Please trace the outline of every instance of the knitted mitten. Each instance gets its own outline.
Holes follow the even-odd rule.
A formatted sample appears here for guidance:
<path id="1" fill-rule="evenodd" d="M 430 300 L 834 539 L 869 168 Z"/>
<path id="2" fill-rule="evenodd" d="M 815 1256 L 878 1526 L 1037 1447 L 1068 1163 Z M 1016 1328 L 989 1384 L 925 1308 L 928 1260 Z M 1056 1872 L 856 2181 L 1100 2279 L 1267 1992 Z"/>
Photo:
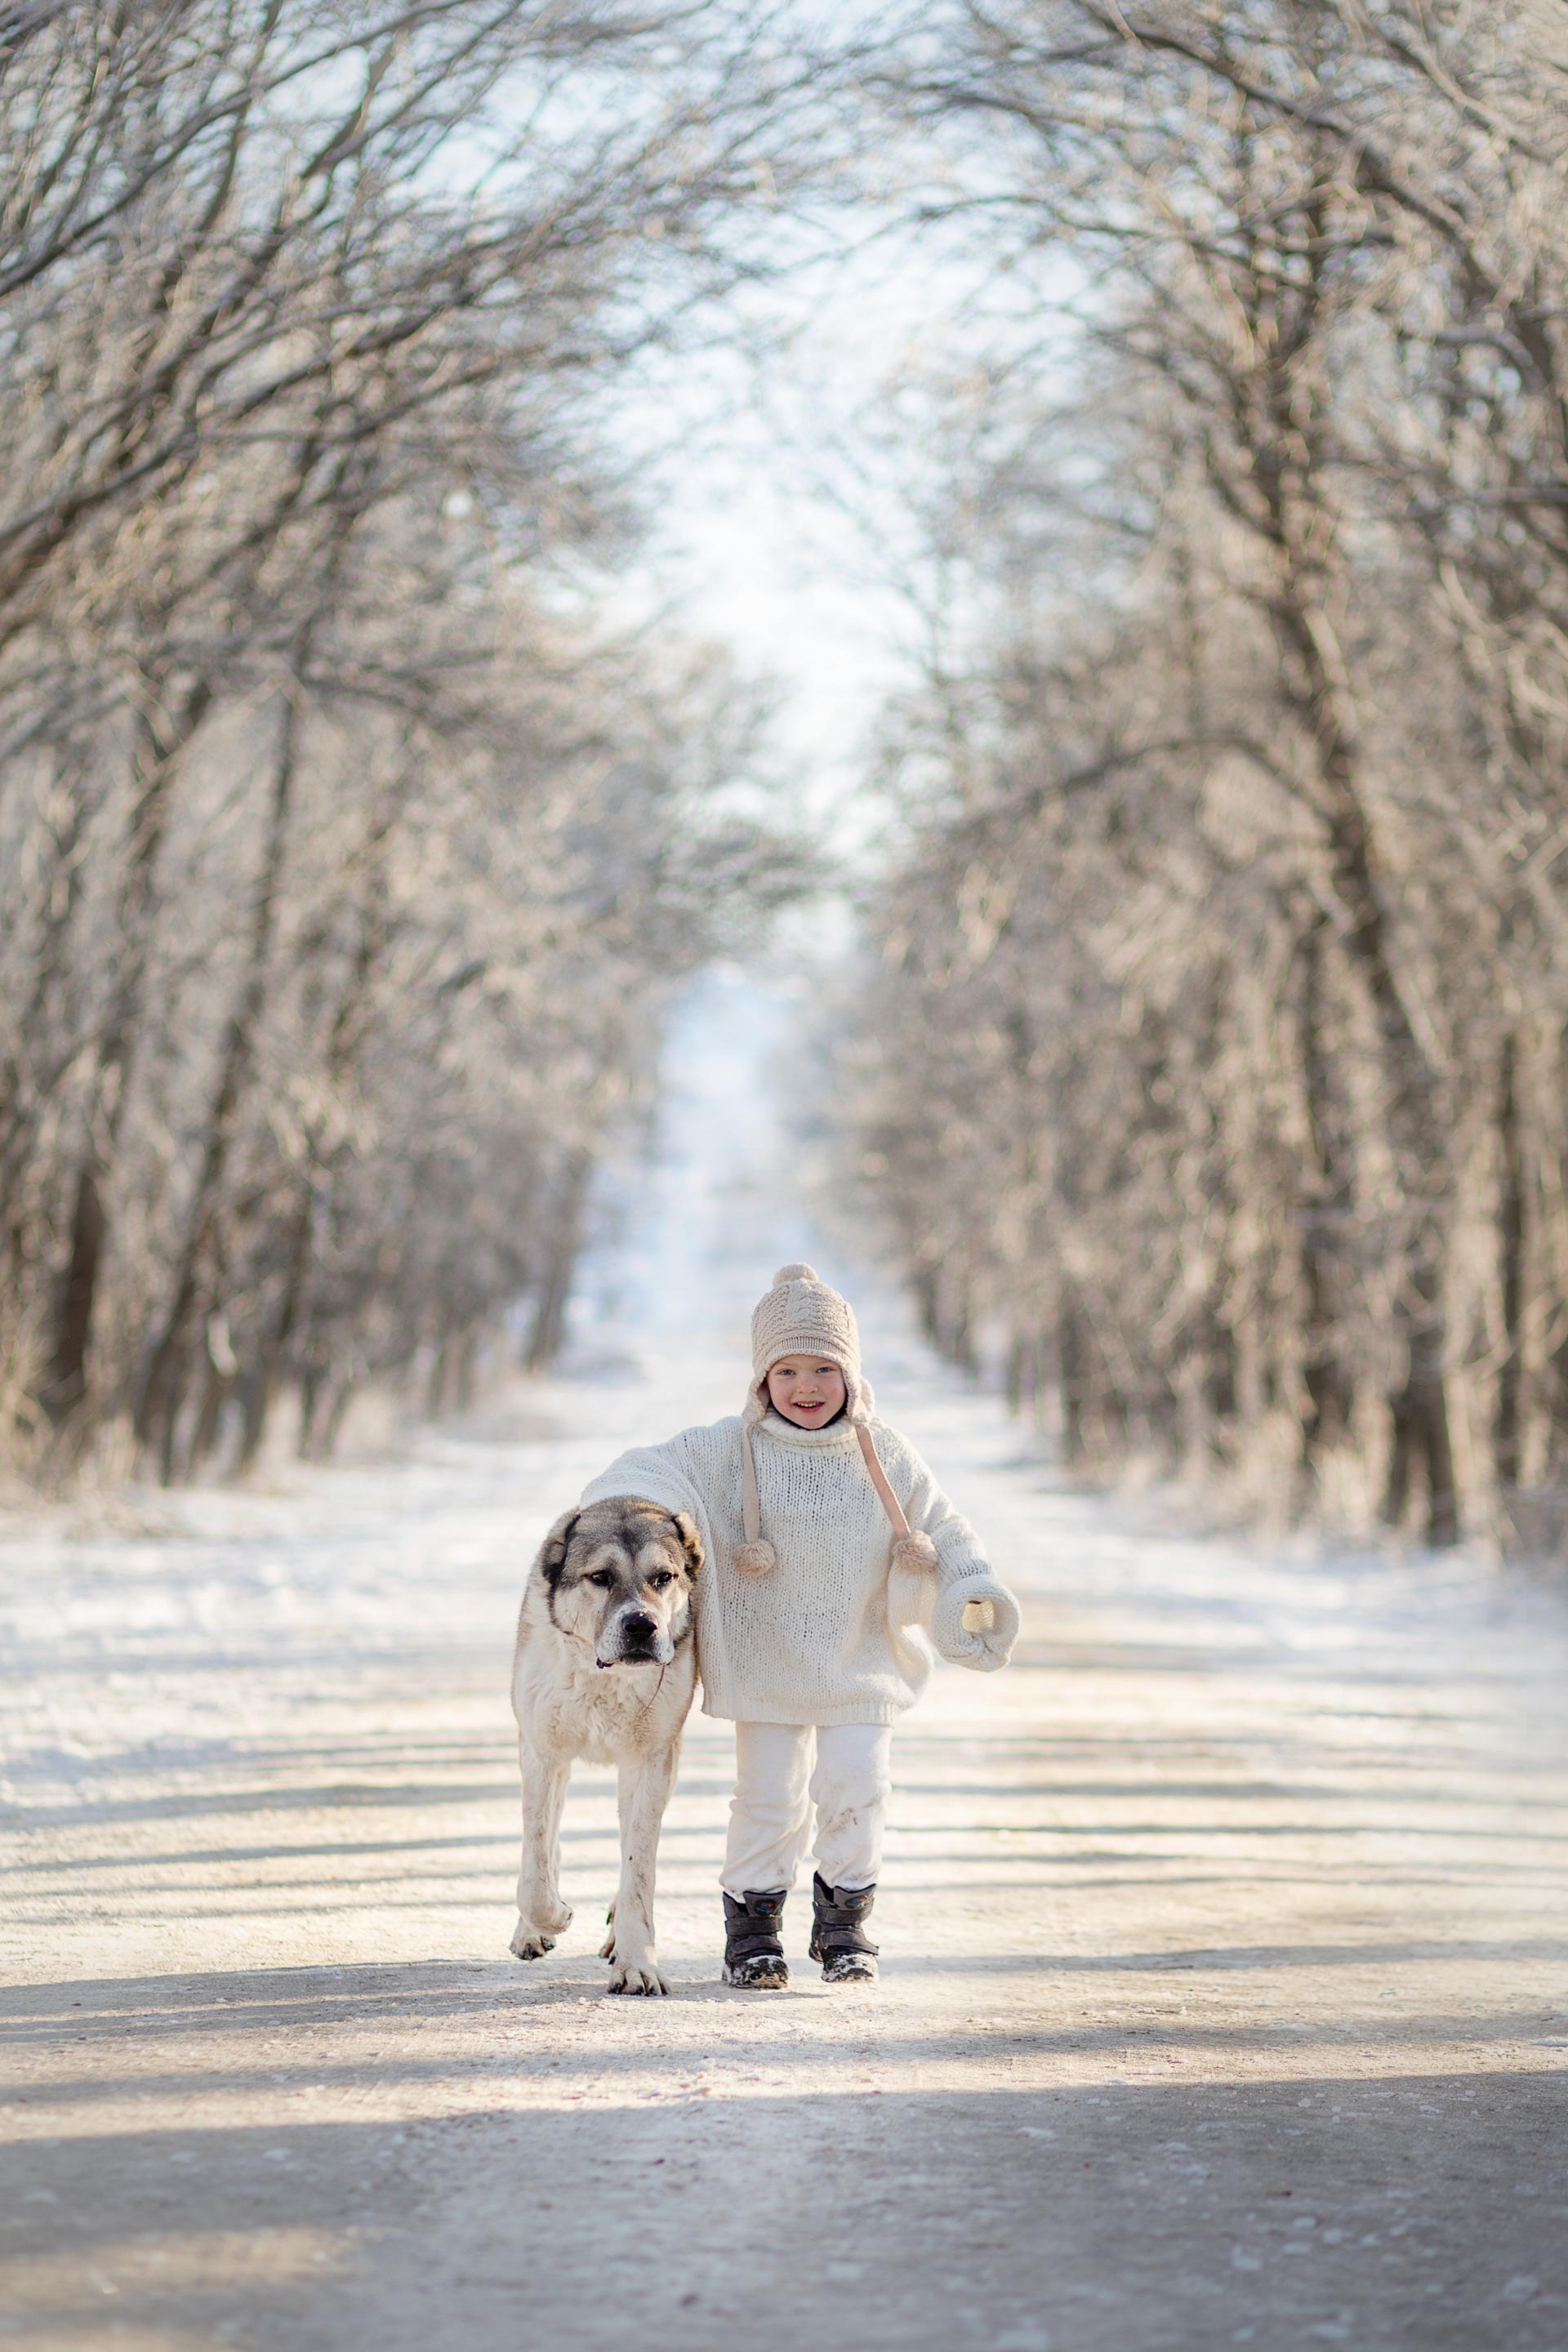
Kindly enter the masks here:
<path id="1" fill-rule="evenodd" d="M 948 1661 L 977 1671 L 994 1671 L 1006 1664 L 1020 1628 L 1020 1613 L 1015 1598 L 998 1580 L 985 1575 L 965 1577 L 947 1586 L 939 1593 L 931 1614 L 931 1638 L 941 1655 Z"/>

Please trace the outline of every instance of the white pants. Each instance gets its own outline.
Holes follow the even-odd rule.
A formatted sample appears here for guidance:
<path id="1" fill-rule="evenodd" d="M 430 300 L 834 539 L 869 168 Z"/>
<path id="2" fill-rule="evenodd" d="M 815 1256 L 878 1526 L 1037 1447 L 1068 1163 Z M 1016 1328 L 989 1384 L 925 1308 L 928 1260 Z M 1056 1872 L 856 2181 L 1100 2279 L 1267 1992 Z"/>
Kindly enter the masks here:
<path id="1" fill-rule="evenodd" d="M 735 1726 L 737 1770 L 721 1885 L 731 1895 L 790 1887 L 810 1843 L 813 1808 L 816 1814 L 815 1855 L 816 1865 L 828 1885 L 859 1889 L 876 1884 L 879 1869 L 883 1815 L 889 1789 L 890 1727 L 867 1723 L 819 1727 L 738 1721 Z"/>

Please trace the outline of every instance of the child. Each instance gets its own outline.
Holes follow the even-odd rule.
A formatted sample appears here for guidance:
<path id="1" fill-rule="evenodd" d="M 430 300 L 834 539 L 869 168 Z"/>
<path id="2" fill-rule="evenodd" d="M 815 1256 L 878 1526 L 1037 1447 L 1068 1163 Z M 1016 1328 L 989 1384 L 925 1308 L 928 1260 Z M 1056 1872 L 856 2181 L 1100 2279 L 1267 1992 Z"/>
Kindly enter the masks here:
<path id="1" fill-rule="evenodd" d="M 829 1983 L 875 1978 L 877 1948 L 865 1933 L 878 1876 L 892 1723 L 919 1695 L 933 1662 L 918 1625 L 945 1658 L 985 1672 L 1005 1664 L 1018 1629 L 1018 1610 L 912 1446 L 873 1413 L 853 1310 L 808 1265 L 785 1265 L 752 1317 L 753 1383 L 742 1415 L 683 1431 L 662 1444 L 629 1449 L 584 1491 L 582 1503 L 630 1495 L 695 1517 L 707 1552 L 696 1595 L 698 1652 L 705 1713 L 735 1720 L 737 1772 L 722 1881 L 726 1984 L 775 1990 L 788 1983 L 780 1935 L 784 1906 L 816 1814 L 813 1957 Z"/>

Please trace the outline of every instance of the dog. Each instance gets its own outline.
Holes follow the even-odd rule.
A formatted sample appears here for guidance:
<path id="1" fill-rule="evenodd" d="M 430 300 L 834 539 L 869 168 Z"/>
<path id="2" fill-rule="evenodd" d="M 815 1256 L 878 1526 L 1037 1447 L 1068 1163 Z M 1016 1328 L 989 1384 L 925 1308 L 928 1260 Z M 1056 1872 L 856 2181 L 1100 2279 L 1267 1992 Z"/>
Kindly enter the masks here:
<path id="1" fill-rule="evenodd" d="M 622 1869 L 602 1957 L 609 1960 L 612 1993 L 667 1994 L 656 1957 L 653 1906 L 658 1842 L 697 1680 L 691 1597 L 703 1560 L 703 1546 L 692 1517 L 634 1497 L 615 1497 L 565 1513 L 551 1528 L 528 1576 L 520 1613 L 511 1688 L 521 1774 L 523 1832 L 512 1953 L 525 1961 L 542 1957 L 571 1921 L 559 1892 L 559 1829 L 572 1764 L 576 1758 L 617 1767 Z"/>

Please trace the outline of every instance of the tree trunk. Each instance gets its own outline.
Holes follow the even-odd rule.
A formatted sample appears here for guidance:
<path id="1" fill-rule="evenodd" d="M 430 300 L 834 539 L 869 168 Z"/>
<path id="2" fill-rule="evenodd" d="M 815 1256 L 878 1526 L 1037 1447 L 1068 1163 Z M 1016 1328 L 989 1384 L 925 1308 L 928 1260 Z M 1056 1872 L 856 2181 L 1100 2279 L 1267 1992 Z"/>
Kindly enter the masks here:
<path id="1" fill-rule="evenodd" d="M 1080 1465 L 1085 1457 L 1086 1346 L 1082 1317 L 1073 1297 L 1064 1295 L 1059 1312 L 1058 1346 L 1061 1402 L 1063 1456 L 1069 1468 Z"/>
<path id="2" fill-rule="evenodd" d="M 1408 1512 L 1417 1446 L 1415 1421 L 1405 1396 L 1396 1396 L 1391 1402 L 1391 1444 L 1381 1515 L 1386 1525 L 1397 1528 L 1403 1524 Z"/>
<path id="3" fill-rule="evenodd" d="M 449 1337 L 444 1330 L 437 1341 L 427 1374 L 425 1404 L 425 1417 L 430 1421 L 438 1421 L 447 1410 L 450 1385 L 451 1352 Z"/>
<path id="4" fill-rule="evenodd" d="M 563 1172 L 546 1260 L 545 1280 L 536 1306 L 523 1356 L 524 1366 L 531 1371 L 543 1370 L 559 1352 L 581 1239 L 581 1221 L 593 1160 L 586 1150 L 574 1152 Z"/>
<path id="5" fill-rule="evenodd" d="M 328 1367 L 324 1360 L 308 1361 L 302 1369 L 300 1382 L 300 1422 L 296 1448 L 298 1458 L 306 1462 L 319 1458 L 318 1448 L 319 1426 L 323 1399 L 327 1391 Z"/>
<path id="6" fill-rule="evenodd" d="M 1427 1479 L 1427 1539 L 1436 1546 L 1456 1540 L 1460 1520 L 1446 1391 L 1447 1333 L 1441 1274 L 1449 1154 L 1439 1108 L 1437 1079 L 1410 1014 L 1396 969 L 1366 793 L 1352 682 L 1336 617 L 1345 600 L 1337 548 L 1337 511 L 1326 477 L 1325 422 L 1331 401 L 1321 304 L 1332 237 L 1328 175 L 1300 210 L 1311 239 L 1306 265 L 1286 305 L 1280 253 L 1268 243 L 1233 283 L 1247 307 L 1254 355 L 1237 383 L 1237 423 L 1247 461 L 1246 486 L 1226 485 L 1232 510 L 1247 511 L 1276 560 L 1268 609 L 1284 663 L 1286 691 L 1298 709 L 1313 761 L 1311 804 L 1322 830 L 1328 888 L 1338 912 L 1346 962 L 1365 992 L 1378 1042 L 1402 1225 L 1400 1310 L 1410 1362 L 1405 1388 L 1391 1402 L 1396 1456 L 1406 1441 L 1418 1444 Z"/>
<path id="7" fill-rule="evenodd" d="M 1522 1123 L 1519 1096 L 1518 1038 L 1511 1029 L 1503 1039 L 1499 1081 L 1498 1133 L 1500 1160 L 1498 1217 L 1499 1270 L 1504 1351 L 1499 1371 L 1493 1430 L 1493 1454 L 1499 1487 L 1505 1492 L 1519 1486 L 1521 1464 L 1523 1347 L 1522 1321 L 1525 1286 L 1526 1187 Z"/>
<path id="8" fill-rule="evenodd" d="M 344 1375 L 338 1381 L 332 1391 L 324 1423 L 320 1432 L 319 1449 L 314 1458 L 324 1462 L 331 1459 L 335 1454 L 348 1413 L 357 1390 L 357 1384 L 352 1375 Z"/>
<path id="9" fill-rule="evenodd" d="M 935 1269 L 928 1263 L 921 1263 L 917 1268 L 913 1280 L 915 1301 L 921 1331 L 928 1343 L 934 1347 L 938 1344 L 939 1320 L 938 1285 Z"/>
<path id="10" fill-rule="evenodd" d="M 307 1297 L 318 1206 L 330 1190 L 331 1154 L 323 1156 L 320 1130 L 312 1125 L 306 1137 L 306 1164 L 296 1205 L 288 1227 L 283 1286 L 277 1315 L 244 1390 L 242 1433 L 237 1467 L 242 1472 L 252 1466 L 261 1446 L 269 1415 L 286 1370 Z M 324 1055 L 325 1076 L 334 1089 L 346 1080 L 363 1034 L 374 981 L 386 944 L 386 853 L 411 776 L 405 773 L 384 797 L 364 845 L 365 876 L 357 947 L 332 1015 Z"/>
<path id="11" fill-rule="evenodd" d="M 195 733 L 214 697 L 205 679 L 189 688 L 171 711 L 154 699 L 151 688 L 137 716 L 133 756 L 135 792 L 127 840 L 127 873 L 120 908 L 120 967 L 95 1059 L 85 1142 L 72 1201 L 67 1259 L 58 1288 L 50 1353 L 37 1390 L 38 1401 L 58 1429 L 78 1422 L 89 1406 L 92 1328 L 109 1230 L 108 1201 L 141 1028 L 155 908 L 157 870 L 170 817 L 179 759 Z"/>
<path id="12" fill-rule="evenodd" d="M 15 1018 L 0 1094 L 0 1231 L 4 1229 L 35 1145 L 41 1115 L 60 1079 L 79 1056 L 81 1044 L 67 1045 L 50 1035 L 51 1015 L 68 978 L 71 938 L 83 887 L 83 845 L 89 809 L 85 778 L 74 772 L 58 786 L 65 802 L 50 820 L 50 855 L 42 889 L 32 984 Z"/>
<path id="13" fill-rule="evenodd" d="M 178 1254 L 170 1304 L 152 1349 L 135 1411 L 135 1432 L 142 1444 L 158 1446 L 161 1477 L 168 1485 L 174 1473 L 174 1436 L 189 1360 L 191 1330 L 205 1303 L 202 1281 L 223 1183 L 256 1055 L 257 1034 L 263 1010 L 298 763 L 300 727 L 297 696 L 285 689 L 262 860 L 251 895 L 245 964 L 237 1000 L 225 1030 L 205 1129 L 203 1155 Z"/>
<path id="14" fill-rule="evenodd" d="M 201 1402 L 186 1453 L 187 1474 L 195 1472 L 215 1452 L 221 1432 L 224 1409 L 234 1391 L 234 1375 L 209 1360 L 204 1364 Z"/>
<path id="15" fill-rule="evenodd" d="M 1010 1331 L 1005 1363 L 1005 1393 L 1009 1413 L 1016 1417 L 1022 1412 L 1026 1394 L 1033 1394 L 1033 1340 L 1016 1326 Z"/>
<path id="16" fill-rule="evenodd" d="M 1394 968 L 1372 832 L 1360 788 L 1359 756 L 1336 634 L 1309 563 L 1286 560 L 1274 610 L 1281 637 L 1296 661 L 1315 755 L 1319 813 L 1324 827 L 1330 887 L 1342 919 L 1342 944 L 1348 961 L 1364 987 L 1376 1026 L 1387 1104 L 1387 1126 L 1406 1233 L 1400 1303 L 1409 1353 L 1409 1372 L 1402 1393 L 1391 1402 L 1398 1453 L 1402 1433 L 1419 1446 L 1427 1482 L 1427 1540 L 1438 1547 L 1457 1541 L 1461 1521 L 1446 1390 L 1447 1330 L 1442 1292 L 1443 1219 L 1448 1154 L 1437 1102 L 1437 1082 L 1411 1019 Z"/>
<path id="17" fill-rule="evenodd" d="M 310 1240 L 315 1194 L 312 1177 L 300 1184 L 300 1196 L 288 1228 L 282 1291 L 276 1317 L 251 1367 L 242 1392 L 242 1423 L 236 1469 L 241 1474 L 252 1467 L 261 1446 L 280 1377 L 297 1326 L 310 1261 Z"/>
<path id="18" fill-rule="evenodd" d="M 1350 1388 L 1335 1340 L 1333 1231 L 1349 1205 L 1350 1174 L 1336 1143 L 1329 1076 L 1330 1056 L 1325 1039 L 1324 951 L 1327 919 L 1314 908 L 1300 936 L 1298 1030 L 1302 1092 L 1310 1148 L 1311 1192 L 1301 1221 L 1300 1250 L 1303 1306 L 1300 1337 L 1302 1378 L 1309 1403 L 1301 1429 L 1301 1465 L 1310 1476 L 1315 1475 L 1321 1455 L 1348 1427 L 1353 1407 Z"/>

